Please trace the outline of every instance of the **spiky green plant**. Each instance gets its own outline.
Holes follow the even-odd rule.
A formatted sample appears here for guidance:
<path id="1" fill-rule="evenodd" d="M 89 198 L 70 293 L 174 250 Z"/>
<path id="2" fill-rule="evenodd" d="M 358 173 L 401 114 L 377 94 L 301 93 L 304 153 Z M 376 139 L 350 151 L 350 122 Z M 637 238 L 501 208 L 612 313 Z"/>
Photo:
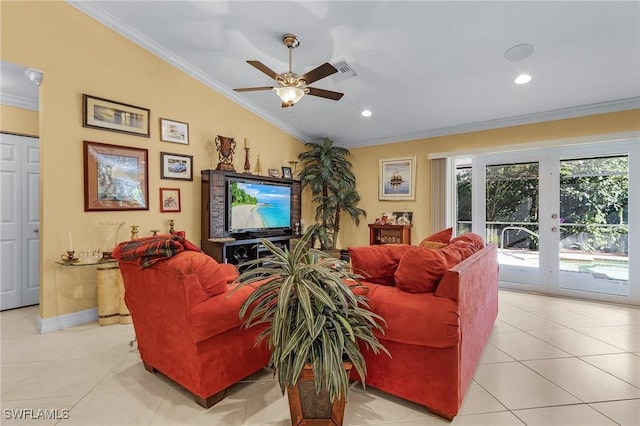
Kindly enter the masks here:
<path id="1" fill-rule="evenodd" d="M 265 340 L 271 352 L 269 367 L 275 369 L 282 393 L 287 387 L 295 385 L 305 364 L 310 364 L 314 371 L 316 392 L 327 391 L 332 401 L 347 395 L 349 383 L 342 361 L 350 361 L 364 382 L 366 374 L 366 363 L 358 345 L 359 340 L 376 353 L 380 351 L 390 354 L 374 335 L 376 330 L 383 334 L 384 319 L 368 309 L 367 298 L 360 294 L 354 294 L 353 288 L 362 286 L 354 274 L 347 272 L 342 261 L 329 257 L 326 253 L 309 247 L 309 242 L 315 230 L 313 225 L 295 244 L 291 251 L 279 248 L 266 239 L 260 240 L 270 253 L 267 257 L 247 262 L 248 269 L 239 276 L 237 288 L 263 281 L 242 305 L 239 314 L 246 328 L 264 323 L 267 327 L 258 335 L 257 344 Z"/>

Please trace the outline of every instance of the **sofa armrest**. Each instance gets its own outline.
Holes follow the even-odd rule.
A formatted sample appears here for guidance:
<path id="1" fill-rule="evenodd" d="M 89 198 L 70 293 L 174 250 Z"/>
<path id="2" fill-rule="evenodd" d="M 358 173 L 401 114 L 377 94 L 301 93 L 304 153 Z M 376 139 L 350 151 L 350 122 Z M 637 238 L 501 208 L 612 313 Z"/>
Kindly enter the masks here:
<path id="1" fill-rule="evenodd" d="M 394 286 L 394 275 L 401 257 L 412 246 L 399 244 L 388 244 L 384 245 L 349 247 L 349 251 L 353 273 L 364 275 L 368 282 Z"/>
<path id="2" fill-rule="evenodd" d="M 497 262 L 497 245 L 491 244 L 446 271 L 435 292 L 435 297 L 446 297 L 458 302 L 469 293 L 483 292 L 497 286 L 498 263 Z"/>

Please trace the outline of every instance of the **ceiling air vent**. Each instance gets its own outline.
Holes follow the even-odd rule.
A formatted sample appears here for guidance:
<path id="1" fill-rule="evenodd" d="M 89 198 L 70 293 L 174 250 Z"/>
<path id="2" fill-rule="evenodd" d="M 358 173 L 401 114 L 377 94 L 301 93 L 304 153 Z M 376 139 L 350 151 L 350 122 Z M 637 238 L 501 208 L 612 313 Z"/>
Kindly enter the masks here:
<path id="1" fill-rule="evenodd" d="M 340 61 L 332 65 L 339 71 L 330 77 L 336 81 L 340 81 L 357 75 L 357 72 L 348 64 L 344 61 Z"/>

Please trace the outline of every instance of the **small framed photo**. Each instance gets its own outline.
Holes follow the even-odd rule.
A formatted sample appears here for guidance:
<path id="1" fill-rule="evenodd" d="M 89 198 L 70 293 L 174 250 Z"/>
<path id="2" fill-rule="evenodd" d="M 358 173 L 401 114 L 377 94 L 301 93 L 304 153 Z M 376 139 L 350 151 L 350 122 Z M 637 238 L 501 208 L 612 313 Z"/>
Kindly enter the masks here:
<path id="1" fill-rule="evenodd" d="M 393 212 L 393 216 L 395 217 L 395 224 L 398 225 L 411 225 L 412 223 L 413 212 Z"/>
<path id="2" fill-rule="evenodd" d="M 189 127 L 188 123 L 184 123 L 178 121 L 160 118 L 160 123 L 161 141 L 168 142 L 178 143 L 183 144 L 189 144 L 189 134 L 188 136 Z"/>
<path id="3" fill-rule="evenodd" d="M 292 179 L 292 171 L 291 167 L 287 167 L 286 166 L 282 167 L 282 178 L 288 179 Z"/>
<path id="4" fill-rule="evenodd" d="M 268 171 L 268 176 L 271 177 L 279 177 L 279 173 L 277 169 L 273 168 L 269 168 Z"/>
<path id="5" fill-rule="evenodd" d="M 84 197 L 85 211 L 149 210 L 148 195 L 148 150 L 88 141 L 84 141 Z"/>
<path id="6" fill-rule="evenodd" d="M 130 134 L 150 138 L 150 110 L 145 108 L 138 107 L 118 102 L 83 94 L 83 127 L 92 128 Z"/>
<path id="7" fill-rule="evenodd" d="M 180 188 L 160 188 L 160 212 L 180 212 L 181 210 Z"/>
<path id="8" fill-rule="evenodd" d="M 407 157 L 388 159 L 380 159 L 379 164 L 380 168 L 379 173 L 379 200 L 415 200 L 416 164 L 416 155 Z"/>
<path id="9" fill-rule="evenodd" d="M 161 152 L 161 179 L 167 179 L 184 180 L 193 181 L 193 169 L 192 165 L 193 161 L 193 156 Z"/>

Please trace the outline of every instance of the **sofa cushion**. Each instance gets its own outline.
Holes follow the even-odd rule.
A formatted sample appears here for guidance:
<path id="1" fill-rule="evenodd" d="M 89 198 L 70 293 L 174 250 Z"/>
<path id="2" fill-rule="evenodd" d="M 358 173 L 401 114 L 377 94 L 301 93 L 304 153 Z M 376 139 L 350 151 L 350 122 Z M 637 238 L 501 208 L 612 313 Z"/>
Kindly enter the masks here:
<path id="1" fill-rule="evenodd" d="M 432 241 L 437 242 L 444 243 L 448 244 L 450 241 L 453 234 L 453 228 L 449 227 L 431 235 L 423 239 L 421 243 L 425 241 Z"/>
<path id="2" fill-rule="evenodd" d="M 441 249 L 429 249 L 424 247 L 418 246 L 411 247 L 401 258 L 394 276 L 396 285 L 400 290 L 411 293 L 423 293 L 434 292 L 445 271 L 461 261 L 462 257 L 457 247 L 450 245 Z"/>
<path id="3" fill-rule="evenodd" d="M 471 245 L 478 251 L 482 249 L 485 245 L 483 240 L 481 236 L 475 233 L 469 232 L 461 235 L 454 238 L 450 241 L 451 244 L 456 243 L 461 241 Z"/>
<path id="4" fill-rule="evenodd" d="M 382 316 L 387 323 L 384 336 L 377 336 L 391 341 L 408 344 L 441 348 L 454 346 L 460 341 L 459 324 L 459 317 L 457 304 L 452 299 L 434 297 L 433 293 L 419 294 L 411 294 L 403 291 L 396 287 L 385 286 L 364 282 L 365 286 L 369 287 L 368 297 L 371 310 Z"/>
<path id="5" fill-rule="evenodd" d="M 394 274 L 401 258 L 405 252 L 412 247 L 408 245 L 396 244 L 388 244 L 384 245 L 349 247 L 349 251 L 353 272 L 357 274 L 362 274 L 368 282 L 392 286 L 394 285 Z"/>

